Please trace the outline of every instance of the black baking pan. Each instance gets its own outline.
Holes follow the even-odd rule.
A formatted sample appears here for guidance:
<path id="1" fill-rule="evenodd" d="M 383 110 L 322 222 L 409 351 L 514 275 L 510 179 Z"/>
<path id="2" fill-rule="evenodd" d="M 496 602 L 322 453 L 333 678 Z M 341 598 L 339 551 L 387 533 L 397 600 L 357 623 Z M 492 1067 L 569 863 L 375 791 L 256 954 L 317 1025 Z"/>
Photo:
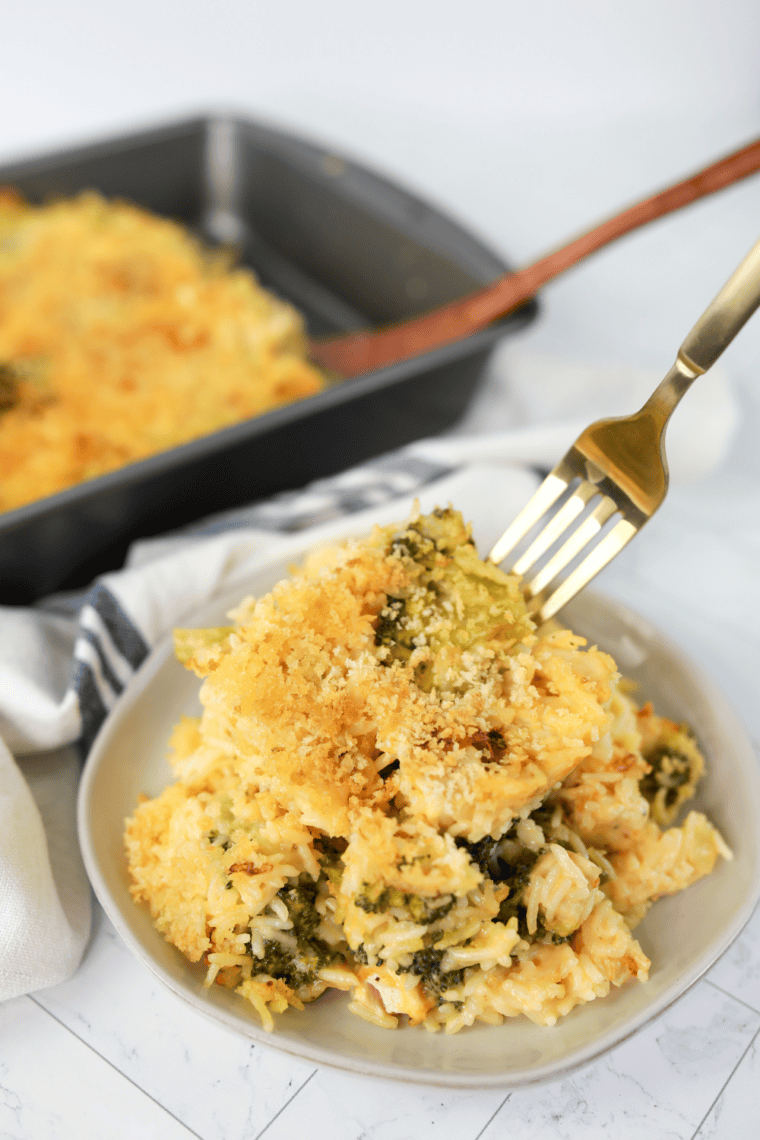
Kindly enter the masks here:
<path id="1" fill-rule="evenodd" d="M 127 199 L 186 224 L 211 242 L 234 243 L 262 283 L 299 306 L 312 336 L 403 319 L 463 295 L 507 272 L 509 267 L 466 230 L 406 190 L 330 150 L 239 116 L 200 117 L 0 168 L 0 180 L 36 202 L 91 189 Z M 496 341 L 534 319 L 537 304 L 533 300 L 482 333 L 409 361 L 334 385 L 317 394 L 0 515 L 0 604 L 27 604 L 50 592 L 85 585 L 98 573 L 119 567 L 132 540 L 183 526 L 203 516 L 300 485 L 453 425 L 464 413 Z"/>

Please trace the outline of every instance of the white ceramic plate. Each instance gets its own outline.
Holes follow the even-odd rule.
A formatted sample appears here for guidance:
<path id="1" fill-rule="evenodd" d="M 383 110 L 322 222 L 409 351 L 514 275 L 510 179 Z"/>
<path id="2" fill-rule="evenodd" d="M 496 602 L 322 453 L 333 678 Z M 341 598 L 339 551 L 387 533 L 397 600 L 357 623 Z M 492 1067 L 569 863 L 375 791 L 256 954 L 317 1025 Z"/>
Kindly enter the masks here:
<path id="1" fill-rule="evenodd" d="M 261 1029 L 254 1011 L 240 997 L 221 987 L 203 988 L 204 967 L 191 965 L 155 931 L 146 910 L 132 903 L 122 842 L 123 825 L 141 793 L 156 795 L 172 777 L 164 758 L 169 732 L 182 713 L 198 713 L 198 680 L 174 661 L 169 640 L 155 649 L 133 680 L 101 730 L 84 770 L 79 799 L 79 830 L 85 864 L 99 901 L 129 947 L 175 994 L 200 1012 L 252 1041 L 310 1061 L 374 1076 L 459 1088 L 514 1087 L 560 1076 L 620 1043 L 671 1005 L 715 962 L 741 930 L 760 895 L 760 770 L 744 731 L 714 687 L 648 622 L 610 599 L 587 591 L 562 613 L 569 625 L 614 655 L 622 671 L 638 681 L 642 698 L 652 698 L 658 711 L 692 725 L 707 755 L 709 770 L 695 803 L 720 829 L 735 854 L 732 863 L 721 862 L 714 874 L 677 896 L 657 902 L 636 934 L 653 963 L 649 982 L 633 984 L 579 1008 L 554 1027 L 540 1027 L 518 1018 L 497 1027 L 479 1025 L 451 1037 L 418 1029 L 381 1030 L 347 1012 L 345 995 L 329 994 L 301 1012 L 289 1009 L 271 1034 Z M 245 592 L 263 594 L 288 571 L 280 561 L 261 571 L 242 589 L 197 613 L 190 625 L 218 625 Z"/>

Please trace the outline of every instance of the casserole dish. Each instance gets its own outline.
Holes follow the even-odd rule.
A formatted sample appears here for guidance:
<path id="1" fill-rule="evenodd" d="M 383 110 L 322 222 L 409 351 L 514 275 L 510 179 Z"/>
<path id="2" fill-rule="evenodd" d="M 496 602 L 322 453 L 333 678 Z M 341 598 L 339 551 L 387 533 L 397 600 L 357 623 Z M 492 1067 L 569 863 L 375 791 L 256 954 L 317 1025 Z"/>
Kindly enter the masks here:
<path id="1" fill-rule="evenodd" d="M 213 116 L 195 118 L 0 168 L 0 185 L 11 185 L 33 203 L 90 189 L 126 199 L 185 224 L 207 241 L 233 244 L 264 285 L 296 305 L 304 315 L 310 336 L 400 320 L 462 295 L 508 271 L 508 267 L 471 234 L 404 189 L 321 146 L 244 118 Z M 316 394 L 90 480 L 0 515 L 0 604 L 27 604 L 50 592 L 85 585 L 97 574 L 120 566 L 131 541 L 187 525 L 200 517 L 298 486 L 450 426 L 463 414 L 496 341 L 536 317 L 534 300 L 482 333 L 424 356 L 329 386 Z"/>

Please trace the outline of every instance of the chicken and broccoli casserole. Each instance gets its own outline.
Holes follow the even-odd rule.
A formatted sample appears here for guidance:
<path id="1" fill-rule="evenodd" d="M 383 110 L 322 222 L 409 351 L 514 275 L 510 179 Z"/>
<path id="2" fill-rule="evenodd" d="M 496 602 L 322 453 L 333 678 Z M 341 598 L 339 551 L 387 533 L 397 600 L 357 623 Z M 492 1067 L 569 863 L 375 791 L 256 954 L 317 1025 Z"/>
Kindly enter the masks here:
<path id="1" fill-rule="evenodd" d="M 185 227 L 125 202 L 109 201 L 94 192 L 40 206 L 30 205 L 11 189 L 0 190 L 0 508 L 11 509 L 322 389 L 324 377 L 307 361 L 307 344 L 301 316 L 289 305 L 262 288 L 248 269 L 231 268 L 227 253 L 205 249 Z"/>
<path id="2" fill-rule="evenodd" d="M 573 1008 L 633 979 L 646 981 L 650 962 L 632 932 L 655 899 L 684 889 L 731 855 L 719 833 L 699 811 L 675 822 L 703 772 L 704 761 L 689 730 L 636 703 L 611 657 L 556 623 L 537 629 L 526 609 L 518 579 L 479 558 L 460 514 L 446 508 L 315 554 L 265 597 L 244 599 L 225 628 L 176 631 L 177 658 L 201 677 L 202 716 L 182 719 L 173 733 L 170 758 L 177 778 L 160 796 L 142 801 L 126 824 L 126 842 L 134 899 L 148 905 L 158 930 L 191 961 L 205 963 L 207 982 L 231 987 L 251 1003 L 268 1029 L 289 1006 L 302 1007 L 330 989 L 348 991 L 351 1011 L 380 1026 L 413 1025 L 453 1033 L 478 1021 L 494 1024 L 519 1014 L 548 1026 Z"/>

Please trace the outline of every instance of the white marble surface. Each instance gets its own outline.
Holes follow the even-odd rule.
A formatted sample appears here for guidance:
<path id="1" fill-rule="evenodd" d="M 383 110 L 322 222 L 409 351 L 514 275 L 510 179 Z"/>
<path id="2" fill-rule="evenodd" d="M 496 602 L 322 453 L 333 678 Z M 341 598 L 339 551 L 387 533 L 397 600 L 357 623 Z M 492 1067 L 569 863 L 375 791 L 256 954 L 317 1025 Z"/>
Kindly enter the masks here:
<path id="1" fill-rule="evenodd" d="M 726 7 L 712 0 L 644 0 L 634 9 L 584 0 L 570 9 L 559 0 L 518 7 L 495 0 L 474 0 L 465 35 L 456 3 L 387 4 L 386 20 L 346 0 L 273 6 L 239 0 L 218 7 L 200 0 L 149 5 L 141 0 L 125 11 L 83 0 L 64 5 L 37 0 L 3 12 L 6 41 L 14 46 L 0 75 L 0 159 L 195 109 L 227 106 L 281 120 L 359 154 L 438 200 L 516 260 L 529 258 L 596 218 L 760 133 L 760 91 L 756 63 L 760 9 L 748 0 Z M 711 972 L 665 1015 L 606 1057 L 566 1079 L 524 1091 L 471 1093 L 388 1084 L 312 1067 L 244 1042 L 188 1010 L 134 960 L 102 914 L 97 912 L 93 937 L 79 971 L 65 984 L 0 1004 L 0 1136 L 9 1140 L 147 1138 L 366 1140 L 556 1140 L 755 1140 L 760 1133 L 760 913 Z M 652 617 L 687 648 L 730 698 L 760 749 L 760 448 L 760 321 L 758 316 L 726 354 L 724 370 L 740 404 L 741 424 L 733 449 L 713 478 L 672 488 L 666 507 L 599 584 Z M 760 182 L 756 178 L 607 252 L 547 290 L 543 319 L 523 338 L 521 349 L 614 367 L 668 367 L 675 348 L 711 295 L 759 234 Z M 507 352 L 493 383 L 485 389 L 470 426 L 498 417 L 511 363 Z M 609 412 L 631 410 L 622 381 Z M 393 20 L 404 17 L 404 36 L 393 36 Z M 526 414 L 542 416 L 540 399 Z"/>

